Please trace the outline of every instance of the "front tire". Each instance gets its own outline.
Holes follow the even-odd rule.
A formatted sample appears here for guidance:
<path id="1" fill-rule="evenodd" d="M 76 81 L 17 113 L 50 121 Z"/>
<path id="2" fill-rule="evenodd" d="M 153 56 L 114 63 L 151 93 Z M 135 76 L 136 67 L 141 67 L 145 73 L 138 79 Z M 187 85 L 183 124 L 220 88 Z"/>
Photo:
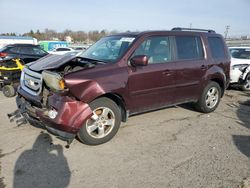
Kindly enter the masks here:
<path id="1" fill-rule="evenodd" d="M 89 104 L 90 108 L 92 109 L 93 113 L 92 117 L 86 120 L 86 121 L 78 133 L 78 136 L 79 140 L 85 144 L 90 145 L 98 145 L 107 142 L 113 138 L 119 129 L 121 121 L 121 111 L 119 107 L 115 102 L 108 98 L 104 97 L 95 100 Z"/>
<path id="2" fill-rule="evenodd" d="M 204 88 L 203 92 L 198 101 L 196 104 L 196 109 L 201 112 L 205 113 L 209 113 L 214 111 L 217 107 L 219 104 L 221 97 L 221 92 L 222 94 L 221 88 L 218 83 L 217 83 L 213 81 L 211 82 L 209 82 L 207 86 Z"/>

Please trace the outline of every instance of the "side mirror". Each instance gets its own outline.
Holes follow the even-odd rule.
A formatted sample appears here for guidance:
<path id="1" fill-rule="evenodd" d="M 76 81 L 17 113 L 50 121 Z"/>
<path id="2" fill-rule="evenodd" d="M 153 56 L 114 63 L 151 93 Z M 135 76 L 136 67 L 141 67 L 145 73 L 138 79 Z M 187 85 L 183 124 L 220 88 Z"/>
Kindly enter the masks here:
<path id="1" fill-rule="evenodd" d="M 134 56 L 130 61 L 131 65 L 134 66 L 144 66 L 148 65 L 148 57 L 145 55 L 136 55 L 138 56 Z"/>

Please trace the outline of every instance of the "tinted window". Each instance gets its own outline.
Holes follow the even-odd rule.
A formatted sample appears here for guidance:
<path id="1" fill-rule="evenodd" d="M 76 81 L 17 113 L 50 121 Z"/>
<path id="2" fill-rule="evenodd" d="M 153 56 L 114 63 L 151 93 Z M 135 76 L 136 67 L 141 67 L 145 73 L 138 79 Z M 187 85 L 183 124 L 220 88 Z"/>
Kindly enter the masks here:
<path id="1" fill-rule="evenodd" d="M 192 36 L 177 36 L 175 37 L 177 48 L 177 53 L 178 59 L 200 59 L 204 57 L 202 46 L 202 43 L 200 37 Z"/>
<path id="2" fill-rule="evenodd" d="M 148 56 L 149 60 L 149 64 L 158 63 L 162 63 L 167 62 L 171 60 L 170 46 L 169 37 L 151 37 L 147 39 L 137 48 L 132 56 L 133 57 L 137 55 L 144 55 Z"/>
<path id="3" fill-rule="evenodd" d="M 85 48 L 81 47 L 77 47 L 73 49 L 77 50 L 85 50 Z"/>
<path id="4" fill-rule="evenodd" d="M 40 48 L 38 47 L 33 47 L 32 50 L 33 50 L 33 54 L 38 55 L 44 55 L 48 53 L 46 52 Z"/>
<path id="5" fill-rule="evenodd" d="M 19 53 L 23 54 L 27 54 L 32 55 L 33 53 L 32 47 L 20 47 L 19 49 Z"/>
<path id="6" fill-rule="evenodd" d="M 212 57 L 215 58 L 225 58 L 226 56 L 224 47 L 224 43 L 223 43 L 221 38 L 217 37 L 208 37 L 208 39 L 210 50 L 212 54 Z"/>
<path id="7" fill-rule="evenodd" d="M 56 51 L 70 51 L 70 49 L 66 48 L 57 48 Z"/>
<path id="8" fill-rule="evenodd" d="M 17 47 L 12 47 L 14 48 L 9 48 L 9 50 L 7 51 L 15 53 L 19 53 L 19 48 Z"/>

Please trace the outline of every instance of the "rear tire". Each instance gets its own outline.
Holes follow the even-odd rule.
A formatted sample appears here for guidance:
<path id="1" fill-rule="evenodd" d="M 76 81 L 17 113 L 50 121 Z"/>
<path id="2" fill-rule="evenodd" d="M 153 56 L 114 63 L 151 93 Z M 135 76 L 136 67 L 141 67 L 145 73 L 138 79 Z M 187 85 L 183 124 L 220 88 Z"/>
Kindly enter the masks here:
<path id="1" fill-rule="evenodd" d="M 94 114 L 92 117 L 87 120 L 86 121 L 78 133 L 78 136 L 79 140 L 85 144 L 90 145 L 98 145 L 107 142 L 113 138 L 119 129 L 121 121 L 121 111 L 119 107 L 115 102 L 108 98 L 104 97 L 95 100 L 89 104 L 89 105 L 92 110 Z"/>
<path id="2" fill-rule="evenodd" d="M 5 85 L 2 89 L 2 91 L 5 97 L 14 97 L 16 93 L 15 88 L 11 85 Z"/>
<path id="3" fill-rule="evenodd" d="M 204 113 L 208 113 L 212 112 L 216 109 L 219 104 L 221 97 L 221 92 L 222 94 L 221 88 L 217 82 L 212 81 L 210 82 L 209 82 L 207 86 L 204 88 L 203 92 L 195 106 L 197 110 Z"/>

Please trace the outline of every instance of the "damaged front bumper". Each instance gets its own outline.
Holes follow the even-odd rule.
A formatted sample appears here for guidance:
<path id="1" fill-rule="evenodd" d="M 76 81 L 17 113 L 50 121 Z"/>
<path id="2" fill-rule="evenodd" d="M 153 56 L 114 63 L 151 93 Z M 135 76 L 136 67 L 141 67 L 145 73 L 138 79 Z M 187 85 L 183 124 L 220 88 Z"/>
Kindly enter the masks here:
<path id="1" fill-rule="evenodd" d="M 55 94 L 48 97 L 48 103 L 47 108 L 37 107 L 34 102 L 24 99 L 28 96 L 21 96 L 19 91 L 19 94 L 16 99 L 17 105 L 20 111 L 23 115 L 29 122 L 33 122 L 37 125 L 41 126 L 45 128 L 50 132 L 58 136 L 64 140 L 73 140 L 80 129 L 83 126 L 84 122 L 92 116 L 92 111 L 89 106 L 89 105 L 80 101 L 75 100 L 67 96 L 62 96 Z"/>

